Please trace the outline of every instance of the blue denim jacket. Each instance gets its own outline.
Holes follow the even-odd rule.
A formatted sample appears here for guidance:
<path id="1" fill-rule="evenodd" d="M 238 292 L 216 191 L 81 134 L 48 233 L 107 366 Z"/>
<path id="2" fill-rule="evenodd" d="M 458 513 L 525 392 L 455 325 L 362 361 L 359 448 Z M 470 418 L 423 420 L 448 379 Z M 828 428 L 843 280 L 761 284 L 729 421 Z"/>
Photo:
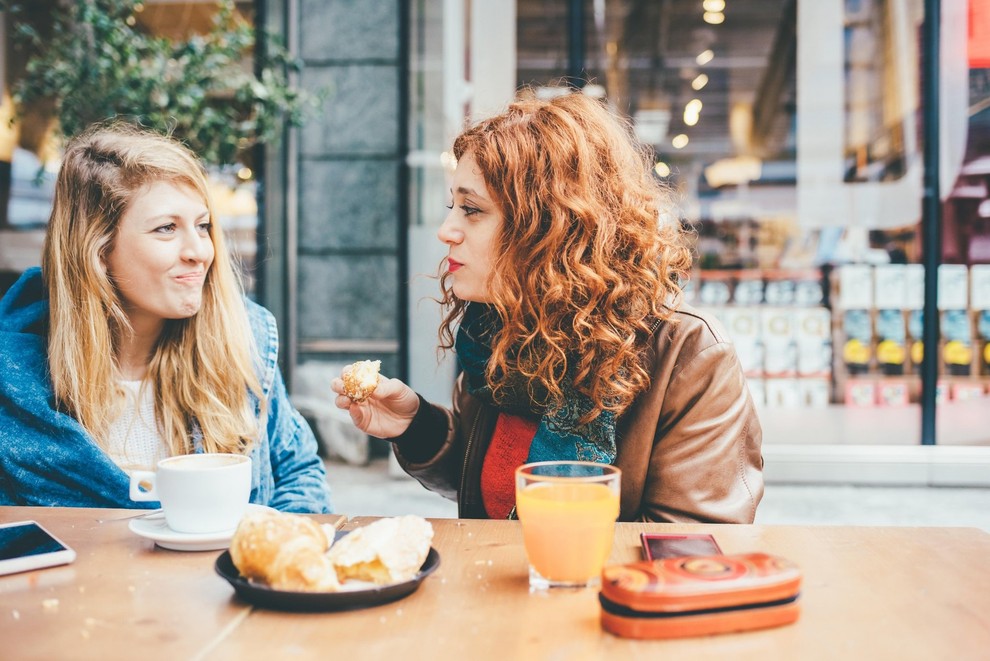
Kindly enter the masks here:
<path id="1" fill-rule="evenodd" d="M 158 503 L 136 503 L 129 500 L 129 476 L 106 455 L 72 416 L 56 409 L 47 361 L 47 330 L 49 306 L 39 267 L 27 270 L 0 301 L 0 505 L 22 505 L 131 508 L 158 507 Z M 249 318 L 259 352 L 254 361 L 266 402 L 267 424 L 252 450 L 253 478 L 251 501 L 285 511 L 331 513 L 330 494 L 322 461 L 317 455 L 317 441 L 305 420 L 291 405 L 277 364 L 278 342 L 275 318 L 260 306 L 247 301 Z M 201 452 L 200 435 L 195 429 L 192 436 L 197 452 Z"/>

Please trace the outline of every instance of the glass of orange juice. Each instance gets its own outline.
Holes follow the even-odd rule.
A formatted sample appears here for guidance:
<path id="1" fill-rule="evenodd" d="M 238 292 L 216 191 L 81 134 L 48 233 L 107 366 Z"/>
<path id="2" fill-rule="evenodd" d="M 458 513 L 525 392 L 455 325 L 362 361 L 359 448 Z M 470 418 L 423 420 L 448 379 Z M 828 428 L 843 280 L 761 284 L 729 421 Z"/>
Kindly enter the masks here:
<path id="1" fill-rule="evenodd" d="M 580 461 L 551 461 L 526 464 L 516 469 L 516 511 L 522 525 L 524 544 L 529 564 L 529 582 L 531 590 L 543 590 L 554 587 L 583 587 L 599 585 L 601 572 L 610 552 L 620 507 L 620 470 L 614 466 Z"/>

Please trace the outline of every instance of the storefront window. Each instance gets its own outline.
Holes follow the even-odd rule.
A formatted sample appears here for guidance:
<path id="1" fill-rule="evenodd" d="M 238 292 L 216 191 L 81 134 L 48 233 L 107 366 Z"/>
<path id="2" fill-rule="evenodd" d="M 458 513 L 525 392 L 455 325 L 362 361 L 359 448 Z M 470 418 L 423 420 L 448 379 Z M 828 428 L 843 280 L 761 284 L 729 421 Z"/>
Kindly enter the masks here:
<path id="1" fill-rule="evenodd" d="M 922 3 L 864 0 L 829 3 L 780 1 L 691 1 L 660 3 L 619 1 L 585 3 L 586 93 L 599 95 L 630 116 L 640 140 L 655 147 L 657 175 L 668 181 L 682 201 L 681 216 L 698 234 L 696 269 L 688 290 L 691 302 L 720 316 L 732 336 L 756 400 L 763 405 L 770 440 L 834 443 L 919 443 L 921 327 L 924 286 L 919 225 L 921 210 L 920 88 Z M 940 328 L 938 401 L 944 410 L 939 429 L 942 444 L 986 443 L 973 424 L 990 422 L 986 358 L 979 355 L 988 342 L 980 330 L 988 258 L 979 254 L 988 230 L 980 221 L 979 204 L 987 196 L 977 161 L 985 71 L 969 70 L 960 45 L 967 42 L 958 6 L 943 14 L 942 146 L 946 241 L 939 277 Z M 519 40 L 519 84 L 533 85 L 538 95 L 556 92 L 563 69 L 545 42 Z M 536 35 L 546 3 L 519 2 L 519 35 Z M 564 15 L 571 2 L 548 3 Z M 880 420 L 901 420 L 883 432 Z M 967 73 L 970 98 L 964 98 Z"/>
<path id="2" fill-rule="evenodd" d="M 687 292 L 690 303 L 718 315 L 732 337 L 762 414 L 768 443 L 920 444 L 921 345 L 924 293 L 921 234 L 922 184 L 922 0 L 673 0 L 586 0 L 579 9 L 569 0 L 516 1 L 515 83 L 542 97 L 566 92 L 574 52 L 583 52 L 584 92 L 601 98 L 628 116 L 638 137 L 656 151 L 655 173 L 674 190 L 683 222 L 697 232 L 697 261 Z M 985 47 L 990 34 L 990 11 L 983 3 L 945 2 L 942 17 L 940 128 L 944 237 L 939 283 L 939 444 L 990 444 L 984 430 L 990 425 L 990 123 L 990 58 Z M 582 48 L 574 49 L 568 39 L 576 8 L 583 17 Z M 447 1 L 442 6 L 470 25 L 472 2 Z M 413 67 L 452 60 L 443 50 L 432 58 L 413 53 Z M 422 102 L 414 111 L 427 123 L 429 112 Z M 463 77 L 474 88 L 486 84 L 465 72 Z M 433 16 L 437 29 L 449 15 Z M 463 116 L 472 114 L 469 96 Z M 464 61 L 471 44 L 462 44 Z"/>

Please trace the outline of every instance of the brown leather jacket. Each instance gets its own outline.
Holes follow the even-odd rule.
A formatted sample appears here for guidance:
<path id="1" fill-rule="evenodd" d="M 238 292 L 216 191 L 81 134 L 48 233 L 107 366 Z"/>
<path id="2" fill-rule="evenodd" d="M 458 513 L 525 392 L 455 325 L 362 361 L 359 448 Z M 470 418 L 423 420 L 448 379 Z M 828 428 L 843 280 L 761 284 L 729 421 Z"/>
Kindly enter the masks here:
<path id="1" fill-rule="evenodd" d="M 675 323 L 663 323 L 655 334 L 656 348 L 651 386 L 617 422 L 617 465 L 622 471 L 620 520 L 751 523 L 763 494 L 761 426 L 734 349 L 717 320 L 684 305 L 673 316 Z M 429 489 L 458 502 L 461 518 L 486 518 L 480 490 L 481 469 L 499 412 L 476 399 L 463 388 L 463 374 L 455 386 L 452 411 L 421 401 L 420 410 L 407 432 L 393 440 L 395 453 L 403 469 Z"/>

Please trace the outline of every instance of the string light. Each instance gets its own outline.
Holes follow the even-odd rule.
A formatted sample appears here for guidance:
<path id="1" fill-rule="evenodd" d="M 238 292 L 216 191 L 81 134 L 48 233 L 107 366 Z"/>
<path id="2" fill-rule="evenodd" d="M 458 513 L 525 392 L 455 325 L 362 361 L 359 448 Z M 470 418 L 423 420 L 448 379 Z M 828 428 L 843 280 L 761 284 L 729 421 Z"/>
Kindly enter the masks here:
<path id="1" fill-rule="evenodd" d="M 705 12 L 703 16 L 704 21 L 710 24 L 716 25 L 720 24 L 724 22 L 725 18 L 724 14 L 721 12 Z"/>
<path id="2" fill-rule="evenodd" d="M 698 99 L 693 99 L 686 104 L 683 114 L 683 120 L 687 126 L 693 126 L 697 124 L 699 120 L 701 110 L 703 106 L 701 101 Z"/>
<path id="3" fill-rule="evenodd" d="M 714 57 L 714 53 L 711 49 L 707 49 L 699 54 L 696 58 L 697 65 L 704 65 L 711 61 Z"/>
<path id="4" fill-rule="evenodd" d="M 691 83 L 691 87 L 696 91 L 699 91 L 705 87 L 709 81 L 709 77 L 705 74 L 700 74 L 694 78 Z"/>
<path id="5" fill-rule="evenodd" d="M 671 142 L 672 146 L 676 149 L 683 149 L 689 142 L 689 137 L 685 134 L 678 134 L 672 138 Z"/>

